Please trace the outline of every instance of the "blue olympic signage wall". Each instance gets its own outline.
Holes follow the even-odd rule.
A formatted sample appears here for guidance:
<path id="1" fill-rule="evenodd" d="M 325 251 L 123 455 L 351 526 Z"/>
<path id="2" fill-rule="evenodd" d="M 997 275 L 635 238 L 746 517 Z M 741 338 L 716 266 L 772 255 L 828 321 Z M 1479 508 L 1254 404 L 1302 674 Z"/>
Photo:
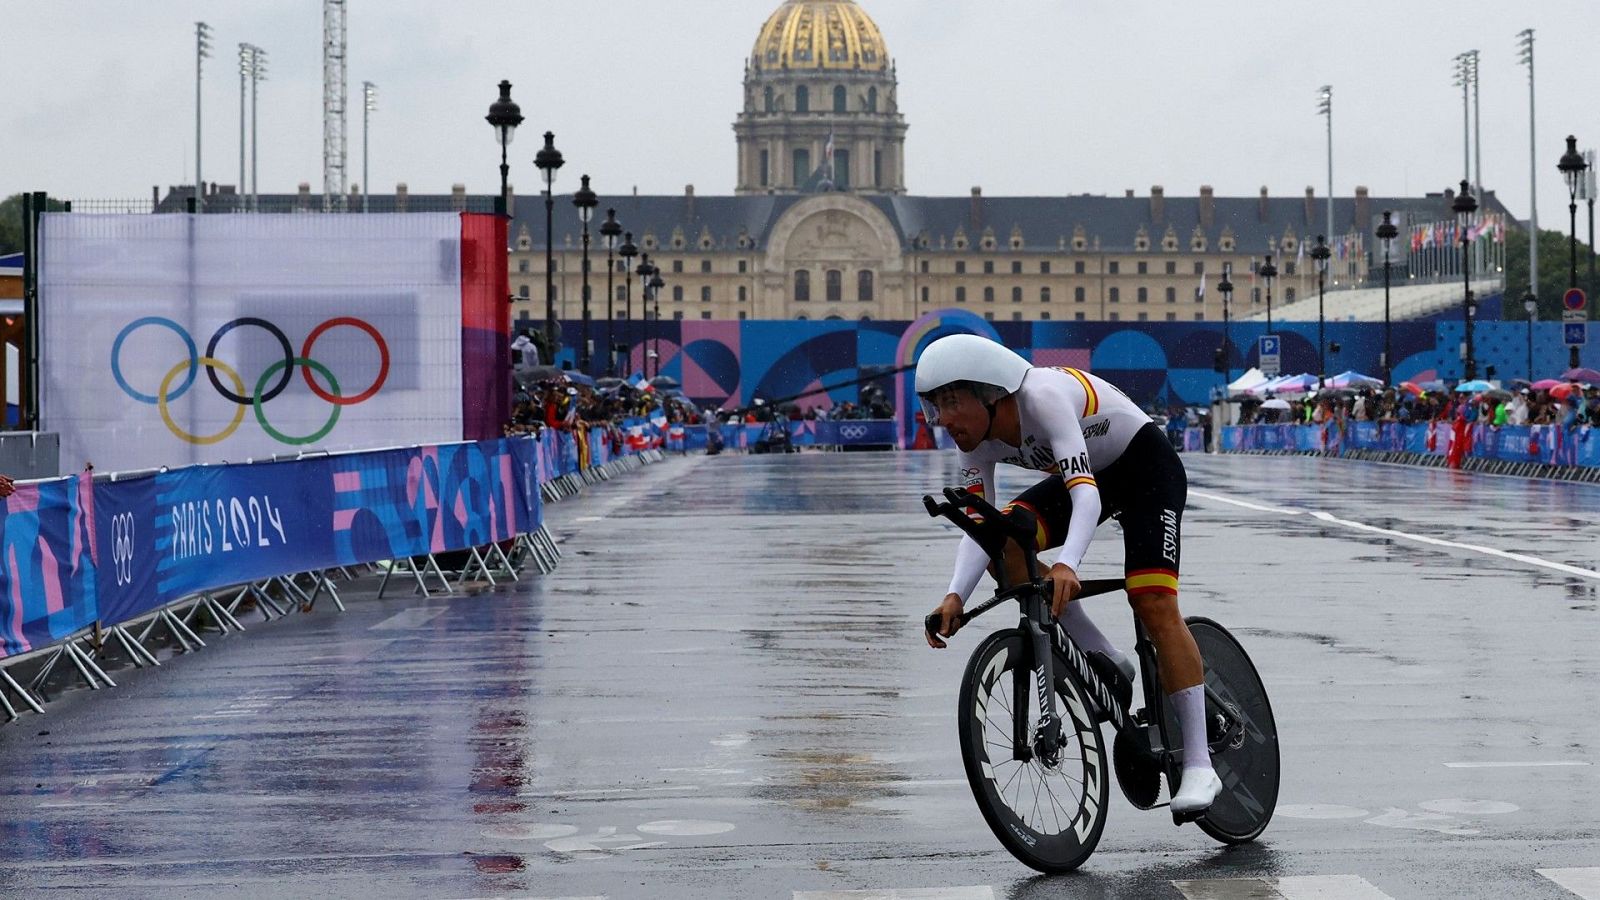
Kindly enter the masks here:
<path id="1" fill-rule="evenodd" d="M 0 659 L 47 646 L 98 621 L 114 625 L 198 592 L 297 572 L 469 548 L 535 531 L 542 525 L 541 483 L 611 460 L 614 451 L 603 429 L 579 435 L 547 430 L 537 438 L 514 438 L 370 451 L 268 463 L 188 467 L 123 479 L 95 481 L 88 474 L 21 486 L 0 507 Z M 641 423 L 645 445 L 659 445 L 661 435 L 653 424 Z"/>

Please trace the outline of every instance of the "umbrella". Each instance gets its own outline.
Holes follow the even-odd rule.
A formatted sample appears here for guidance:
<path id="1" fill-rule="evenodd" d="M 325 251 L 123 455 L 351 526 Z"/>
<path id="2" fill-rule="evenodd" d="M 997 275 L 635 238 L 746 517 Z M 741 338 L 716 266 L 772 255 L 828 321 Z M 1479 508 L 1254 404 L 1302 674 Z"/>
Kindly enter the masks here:
<path id="1" fill-rule="evenodd" d="M 1261 409 L 1287 410 L 1291 407 L 1288 401 L 1279 398 L 1275 398 L 1268 400 L 1261 404 Z"/>
<path id="2" fill-rule="evenodd" d="M 569 370 L 564 373 L 568 380 L 573 383 L 586 386 L 591 388 L 596 386 L 596 380 L 592 377 L 584 373 L 574 370 Z"/>
<path id="3" fill-rule="evenodd" d="M 1445 390 L 1444 382 L 1439 379 L 1432 380 L 1417 383 L 1420 388 L 1425 391 L 1438 392 Z"/>
<path id="4" fill-rule="evenodd" d="M 1550 396 L 1559 399 L 1564 400 L 1573 392 L 1578 388 L 1570 383 L 1560 383 L 1549 389 Z"/>
<path id="5" fill-rule="evenodd" d="M 1478 380 L 1464 381 L 1458 384 L 1455 388 L 1455 393 L 1477 393 L 1489 390 L 1494 386 L 1488 382 L 1480 379 Z"/>
<path id="6" fill-rule="evenodd" d="M 1567 381 L 1573 381 L 1593 384 L 1600 383 L 1600 372 L 1590 368 L 1575 368 L 1567 371 L 1562 374 L 1561 378 Z"/>
<path id="7" fill-rule="evenodd" d="M 522 384 L 559 380 L 564 372 L 555 366 L 535 366 L 515 371 L 518 379 Z"/>
<path id="8" fill-rule="evenodd" d="M 1566 383 L 1556 379 L 1544 379 L 1533 383 L 1529 386 L 1535 390 L 1549 390 Z"/>
<path id="9" fill-rule="evenodd" d="M 1422 387 L 1415 383 L 1410 381 L 1406 381 L 1399 384 L 1399 388 L 1403 391 L 1411 394 L 1415 397 L 1427 392 Z"/>
<path id="10" fill-rule="evenodd" d="M 659 375 L 650 379 L 648 383 L 652 386 L 658 388 L 677 388 L 681 387 L 680 383 L 675 379 L 670 376 L 663 375 Z"/>
<path id="11" fill-rule="evenodd" d="M 1486 399 L 1498 401 L 1508 401 L 1512 398 L 1512 394 L 1508 391 L 1496 388 L 1483 392 L 1482 397 Z"/>
<path id="12" fill-rule="evenodd" d="M 597 387 L 604 389 L 616 388 L 624 383 L 621 378 L 612 376 L 597 378 L 595 383 Z"/>

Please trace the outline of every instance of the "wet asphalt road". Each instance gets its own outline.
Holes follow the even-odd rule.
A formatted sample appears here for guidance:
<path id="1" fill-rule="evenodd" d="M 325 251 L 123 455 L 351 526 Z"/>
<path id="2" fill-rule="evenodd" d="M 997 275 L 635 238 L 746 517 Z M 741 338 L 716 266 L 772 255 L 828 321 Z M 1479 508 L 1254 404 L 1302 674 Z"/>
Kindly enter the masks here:
<path id="1" fill-rule="evenodd" d="M 1227 849 L 1160 812 L 1135 811 L 1116 792 L 1100 849 L 1075 876 L 1036 878 L 996 844 L 972 801 L 957 754 L 954 713 L 961 668 L 982 632 L 1015 624 L 1009 611 L 981 618 L 941 653 L 924 646 L 918 624 L 945 587 L 955 532 L 921 512 L 919 494 L 955 480 L 953 453 L 690 457 L 652 466 L 547 508 L 566 557 L 556 574 L 466 596 L 374 598 L 372 588 L 346 590 L 349 607 L 259 624 L 154 671 L 116 670 L 117 690 L 70 692 L 0 733 L 0 897 L 803 897 L 1039 898 L 1052 897 L 1568 898 L 1593 894 L 1600 858 L 1599 700 L 1600 488 L 1303 458 L 1187 457 L 1192 491 L 1184 526 L 1183 609 L 1224 622 L 1246 643 L 1273 696 L 1285 768 L 1278 817 L 1256 845 Z M 1109 523 L 1099 533 L 1082 575 L 1118 575 L 1121 541 Z M 1117 594 L 1087 602 L 1107 632 L 1131 642 L 1131 614 Z"/>

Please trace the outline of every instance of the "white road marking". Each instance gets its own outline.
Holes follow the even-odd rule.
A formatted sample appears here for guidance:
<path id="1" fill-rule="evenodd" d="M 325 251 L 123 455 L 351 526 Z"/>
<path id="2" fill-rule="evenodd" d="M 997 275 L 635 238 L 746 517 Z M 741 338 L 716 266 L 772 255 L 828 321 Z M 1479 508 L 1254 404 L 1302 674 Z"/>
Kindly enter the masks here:
<path id="1" fill-rule="evenodd" d="M 417 607 L 401 611 L 374 625 L 370 626 L 368 630 L 391 630 L 415 628 L 423 625 L 449 610 L 446 605 L 436 607 Z"/>
<path id="2" fill-rule="evenodd" d="M 1203 491 L 1189 490 L 1191 496 L 1261 511 L 1289 515 L 1308 515 L 1321 521 L 1360 531 L 1451 549 L 1469 551 L 1552 570 L 1566 574 L 1600 581 L 1600 571 L 1580 567 L 1492 547 L 1442 539 L 1370 525 L 1352 520 L 1340 518 L 1326 512 L 1267 506 L 1242 501 Z"/>
<path id="3" fill-rule="evenodd" d="M 646 834 L 683 837 L 704 836 L 725 833 L 733 830 L 737 827 L 732 823 L 704 820 L 659 820 L 638 825 L 636 831 Z"/>
<path id="4" fill-rule="evenodd" d="M 985 885 L 976 887 L 906 887 L 890 890 L 795 890 L 794 900 L 994 900 L 995 888 Z"/>
<path id="5" fill-rule="evenodd" d="M 579 523 L 603 521 L 604 517 L 591 515 L 592 516 L 585 516 L 576 518 L 574 521 Z"/>
<path id="6" fill-rule="evenodd" d="M 502 840 L 547 840 L 574 835 L 581 830 L 576 826 L 561 824 L 547 824 L 535 823 L 524 825 L 513 825 L 499 826 L 486 829 L 481 832 L 484 837 Z"/>
<path id="7" fill-rule="evenodd" d="M 1501 768 L 1524 767 L 1573 767 L 1592 766 L 1591 762 L 1566 760 L 1557 760 L 1553 761 L 1513 761 L 1449 762 L 1443 763 L 1447 768 Z"/>
<path id="8" fill-rule="evenodd" d="M 1481 833 L 1476 829 L 1464 828 L 1460 819 L 1451 816 L 1430 812 L 1414 813 L 1398 808 L 1390 807 L 1382 814 L 1366 820 L 1366 824 L 1399 829 L 1426 831 L 1455 835 L 1475 835 Z"/>
<path id="9" fill-rule="evenodd" d="M 1392 900 L 1392 898 L 1361 877 L 1354 875 L 1333 875 L 1329 876 L 1307 876 L 1173 881 L 1173 886 L 1188 900 Z"/>
<path id="10" fill-rule="evenodd" d="M 1555 868 L 1535 869 L 1537 873 L 1585 900 L 1600 900 L 1600 867 L 1583 867 L 1581 868 Z"/>

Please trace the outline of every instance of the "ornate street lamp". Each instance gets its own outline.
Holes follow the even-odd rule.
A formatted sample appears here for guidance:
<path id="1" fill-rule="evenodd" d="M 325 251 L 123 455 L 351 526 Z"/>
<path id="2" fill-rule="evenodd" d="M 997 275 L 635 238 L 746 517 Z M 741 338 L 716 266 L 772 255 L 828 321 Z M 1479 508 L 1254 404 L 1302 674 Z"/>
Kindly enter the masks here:
<path id="1" fill-rule="evenodd" d="M 1231 359 L 1229 355 L 1231 347 L 1230 314 L 1231 297 L 1234 287 L 1231 279 L 1232 263 L 1224 263 L 1222 275 L 1217 287 L 1222 296 L 1222 301 L 1224 324 L 1224 339 L 1222 347 L 1224 374 L 1224 393 L 1226 394 L 1227 385 L 1231 383 Z"/>
<path id="2" fill-rule="evenodd" d="M 1273 254 L 1268 252 L 1258 271 L 1261 277 L 1265 280 L 1266 292 L 1267 334 L 1273 334 L 1272 321 L 1272 283 L 1278 272 L 1272 261 Z"/>
<path id="3" fill-rule="evenodd" d="M 625 295 L 623 367 L 624 375 L 631 375 L 631 357 L 633 329 L 631 314 L 631 299 L 632 261 L 638 254 L 638 248 L 634 245 L 631 232 L 624 232 L 623 241 L 618 253 L 622 260 L 625 277 Z"/>
<path id="4" fill-rule="evenodd" d="M 1457 216 L 1461 242 L 1464 291 L 1465 338 L 1465 379 L 1470 380 L 1476 379 L 1476 364 L 1473 346 L 1473 323 L 1475 308 L 1470 287 L 1470 274 L 1469 253 L 1470 243 L 1469 232 L 1478 204 L 1470 192 L 1468 180 L 1463 179 L 1460 183 L 1460 192 L 1452 204 L 1452 209 Z"/>
<path id="5" fill-rule="evenodd" d="M 1527 315 L 1527 378 L 1531 384 L 1533 380 L 1533 325 L 1537 318 L 1537 301 L 1535 295 L 1528 293 L 1523 300 L 1523 307 Z"/>
<path id="6" fill-rule="evenodd" d="M 1320 388 L 1326 373 L 1326 344 L 1324 332 L 1325 325 L 1324 306 L 1326 276 L 1331 252 L 1325 241 L 1325 235 L 1319 234 L 1316 239 L 1316 243 L 1311 252 L 1317 272 L 1319 306 L 1318 325 L 1318 342 L 1319 370 L 1318 383 Z"/>
<path id="7" fill-rule="evenodd" d="M 653 372 L 652 377 L 660 376 L 659 347 L 660 317 L 659 300 L 660 289 L 666 285 L 661 276 L 659 267 L 652 266 L 653 273 L 649 281 L 649 288 L 653 309 L 652 317 L 655 323 L 653 327 L 653 336 L 654 346 L 651 354 L 654 359 Z"/>
<path id="8" fill-rule="evenodd" d="M 1560 159 L 1558 168 L 1562 173 L 1569 189 L 1570 247 L 1569 288 L 1577 288 L 1577 258 L 1576 225 L 1577 195 L 1587 163 L 1577 149 L 1575 136 L 1569 135 L 1567 139 L 1567 150 Z M 1580 361 L 1578 346 L 1574 345 L 1570 349 L 1570 368 L 1578 368 Z"/>
<path id="9" fill-rule="evenodd" d="M 557 354 L 557 346 L 555 308 L 555 286 L 553 272 L 553 185 L 557 172 L 564 163 L 561 152 L 555 148 L 553 131 L 544 133 L 544 146 L 535 157 L 535 165 L 539 168 L 545 185 L 546 229 L 546 249 L 547 313 L 545 331 L 550 358 L 547 362 L 553 365 Z"/>
<path id="10" fill-rule="evenodd" d="M 606 346 L 608 362 L 606 372 L 613 377 L 616 373 L 614 337 L 614 284 L 613 280 L 615 265 L 613 254 L 622 231 L 620 223 L 616 220 L 614 208 L 608 208 L 606 218 L 599 229 L 607 250 L 607 317 L 608 321 Z"/>
<path id="11" fill-rule="evenodd" d="M 1391 352 L 1390 281 L 1392 241 L 1399 233 L 1392 220 L 1392 210 L 1384 210 L 1382 221 L 1375 232 L 1383 245 L 1384 254 L 1383 258 L 1385 298 L 1383 369 L 1385 383 L 1390 384 L 1392 380 Z"/>
<path id="12" fill-rule="evenodd" d="M 512 83 L 507 80 L 502 80 L 499 85 L 499 97 L 490 107 L 486 120 L 495 130 L 496 139 L 501 149 L 501 190 L 495 205 L 496 213 L 503 216 L 507 214 L 508 175 L 507 150 L 513 139 L 515 131 L 524 119 L 520 112 L 520 106 L 511 99 L 511 91 Z"/>
<path id="13" fill-rule="evenodd" d="M 590 188 L 590 177 L 586 174 L 581 177 L 581 187 L 573 196 L 573 205 L 577 208 L 581 224 L 581 311 L 582 329 L 580 351 L 579 370 L 589 375 L 592 356 L 592 343 L 590 337 L 591 310 L 588 278 L 590 265 L 588 252 L 590 243 L 589 223 L 599 199 Z"/>

